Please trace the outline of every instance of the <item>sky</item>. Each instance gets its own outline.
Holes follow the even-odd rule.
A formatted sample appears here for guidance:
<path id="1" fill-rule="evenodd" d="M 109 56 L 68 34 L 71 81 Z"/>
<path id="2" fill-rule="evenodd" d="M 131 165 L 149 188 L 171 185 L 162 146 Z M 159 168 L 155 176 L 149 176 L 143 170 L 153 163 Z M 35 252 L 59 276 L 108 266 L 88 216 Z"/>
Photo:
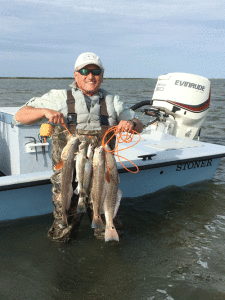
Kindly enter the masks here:
<path id="1" fill-rule="evenodd" d="M 1 43 L 0 52 L 0 77 L 72 77 L 76 59 L 82 52 L 93 52 L 100 56 L 105 70 L 104 78 L 156 78 L 160 75 L 172 72 L 181 72 L 199 75 L 209 78 L 224 78 L 225 58 L 224 52 L 225 46 L 225 0 L 182 0 L 178 1 L 168 0 L 81 0 L 0 0 L 0 39 Z"/>

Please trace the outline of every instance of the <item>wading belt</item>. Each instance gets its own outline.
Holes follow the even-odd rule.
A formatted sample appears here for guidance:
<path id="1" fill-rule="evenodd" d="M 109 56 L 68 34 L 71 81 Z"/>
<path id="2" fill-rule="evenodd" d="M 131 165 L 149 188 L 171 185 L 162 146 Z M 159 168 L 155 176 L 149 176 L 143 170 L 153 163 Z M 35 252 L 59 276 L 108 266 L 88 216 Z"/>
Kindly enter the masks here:
<path id="1" fill-rule="evenodd" d="M 76 130 L 77 120 L 77 115 L 75 112 L 75 100 L 72 94 L 72 90 L 67 90 L 67 105 L 68 109 L 67 122 L 69 131 L 73 134 L 75 134 Z M 109 127 L 108 118 L 109 118 L 108 114 L 105 100 L 103 96 L 101 96 L 100 99 L 99 103 L 100 105 L 100 114 L 101 122 L 102 132 L 103 136 L 104 134 L 108 129 Z"/>

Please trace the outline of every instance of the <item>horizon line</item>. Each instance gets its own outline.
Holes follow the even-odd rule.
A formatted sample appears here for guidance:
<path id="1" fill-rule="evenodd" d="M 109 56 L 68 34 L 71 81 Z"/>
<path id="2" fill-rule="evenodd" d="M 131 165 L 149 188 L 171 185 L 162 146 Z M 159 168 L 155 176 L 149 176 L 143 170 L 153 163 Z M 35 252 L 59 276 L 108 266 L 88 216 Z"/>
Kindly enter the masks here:
<path id="1" fill-rule="evenodd" d="M 74 77 L 23 77 L 25 76 L 17 77 L 19 76 L 12 77 L 8 76 L 6 77 L 0 77 L 0 79 L 67 79 L 74 80 Z M 108 79 L 117 79 L 115 80 L 120 79 L 157 79 L 157 77 L 155 78 L 151 77 L 147 78 L 149 77 L 107 77 L 109 78 L 105 77 L 107 78 L 103 78 L 107 80 Z M 216 78 L 212 77 L 214 78 L 207 78 L 210 79 L 225 79 L 225 78 Z"/>
<path id="2" fill-rule="evenodd" d="M 17 77 L 19 76 L 12 77 L 8 76 L 6 77 L 0 77 L 0 79 L 69 79 L 74 80 L 74 77 L 23 77 L 25 76 Z M 136 77 L 104 77 L 104 79 L 158 79 L 156 78 Z"/>

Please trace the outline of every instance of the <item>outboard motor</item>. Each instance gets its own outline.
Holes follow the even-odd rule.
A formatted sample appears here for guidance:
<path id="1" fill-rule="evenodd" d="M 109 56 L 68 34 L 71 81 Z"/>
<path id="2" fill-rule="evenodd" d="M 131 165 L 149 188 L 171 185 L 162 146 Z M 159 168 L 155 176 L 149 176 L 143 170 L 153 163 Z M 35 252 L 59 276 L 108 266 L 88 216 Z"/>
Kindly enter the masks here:
<path id="1" fill-rule="evenodd" d="M 159 114 L 158 120 L 148 127 L 148 129 L 165 132 L 181 138 L 186 138 L 193 139 L 200 129 L 209 109 L 210 103 L 210 81 L 206 78 L 201 76 L 184 73 L 171 73 L 159 76 L 152 98 L 152 108 L 158 110 Z"/>

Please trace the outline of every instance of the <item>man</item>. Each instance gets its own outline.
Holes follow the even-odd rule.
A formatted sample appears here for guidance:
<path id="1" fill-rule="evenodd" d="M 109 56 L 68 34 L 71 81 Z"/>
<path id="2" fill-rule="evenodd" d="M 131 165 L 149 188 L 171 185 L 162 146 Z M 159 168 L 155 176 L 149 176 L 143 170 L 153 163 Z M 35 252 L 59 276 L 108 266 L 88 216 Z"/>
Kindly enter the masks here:
<path id="1" fill-rule="evenodd" d="M 106 91 L 100 88 L 103 81 L 104 68 L 100 59 L 96 54 L 87 52 L 82 54 L 77 58 L 74 69 L 74 75 L 75 81 L 71 86 L 73 90 L 52 90 L 41 97 L 32 98 L 16 113 L 15 118 L 16 121 L 23 124 L 32 124 L 36 122 L 48 120 L 53 124 L 52 147 L 52 157 L 53 169 L 61 159 L 61 153 L 67 142 L 68 138 L 68 134 L 61 125 L 66 123 L 70 131 L 74 134 L 79 134 L 84 135 L 91 132 L 97 135 L 100 145 L 103 135 L 109 127 L 114 126 L 118 124 L 118 129 L 130 132 L 134 130 L 140 133 L 143 129 L 142 123 L 134 117 L 134 112 L 128 109 L 120 100 L 118 96 L 113 96 Z M 83 214 L 76 213 L 76 208 L 78 200 L 77 195 L 73 195 L 70 208 L 67 214 L 68 227 L 62 225 L 62 207 L 59 196 L 61 188 L 61 170 L 54 170 L 54 174 L 51 178 L 53 186 L 52 190 L 53 194 L 52 201 L 54 205 L 54 210 L 53 214 L 55 219 L 53 224 L 49 231 L 48 236 L 53 240 L 67 242 L 76 237 Z M 92 209 L 90 204 L 87 209 L 90 219 L 92 218 Z M 101 237 L 103 233 L 96 229 L 94 235 Z M 118 230 L 118 222 L 115 221 L 115 226 Z M 111 147 L 113 147 L 113 141 L 111 141 Z"/>

